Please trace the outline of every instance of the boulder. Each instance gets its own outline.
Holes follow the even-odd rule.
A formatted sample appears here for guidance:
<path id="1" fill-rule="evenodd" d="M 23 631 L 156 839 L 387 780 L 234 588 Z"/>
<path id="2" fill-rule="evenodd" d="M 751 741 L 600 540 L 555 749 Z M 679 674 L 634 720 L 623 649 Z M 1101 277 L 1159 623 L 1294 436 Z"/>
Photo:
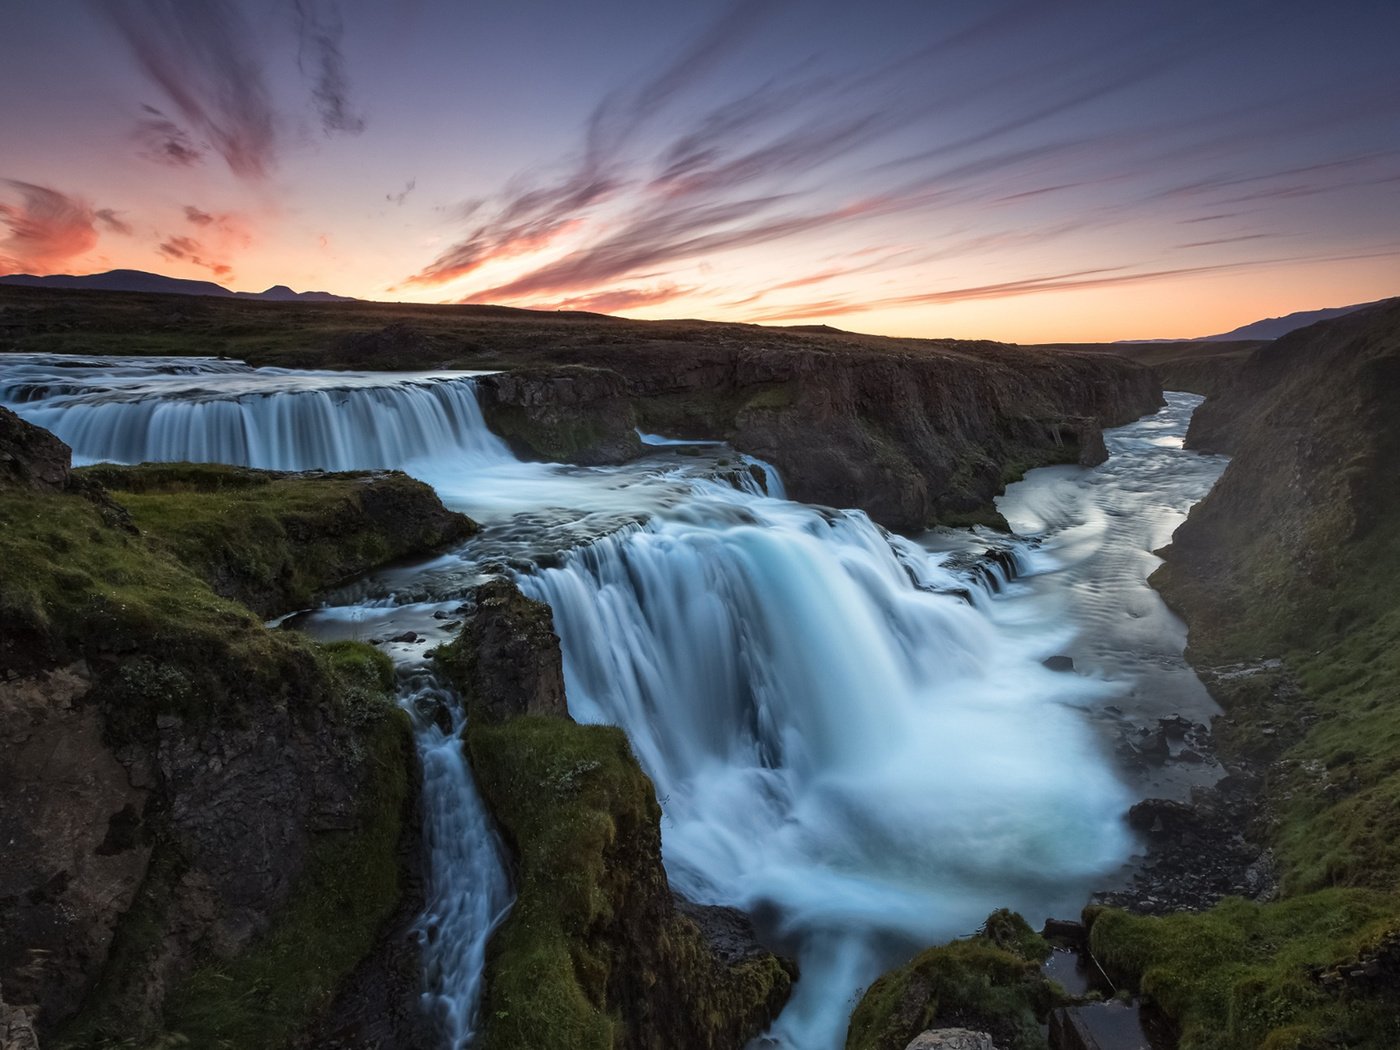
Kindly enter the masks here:
<path id="1" fill-rule="evenodd" d="M 68 486 L 71 462 L 71 449 L 49 431 L 29 423 L 8 409 L 0 407 L 0 484 L 17 484 L 41 490 L 62 491 Z"/>
<path id="2" fill-rule="evenodd" d="M 904 1050 L 997 1050 L 989 1034 L 964 1028 L 945 1028 L 926 1031 L 915 1037 Z"/>
<path id="3" fill-rule="evenodd" d="M 436 652 L 439 661 L 464 694 L 472 718 L 496 723 L 523 714 L 568 718 L 559 639 L 553 629 L 552 612 L 547 604 L 527 598 L 509 579 L 495 579 L 475 589 L 475 607 L 456 640 Z"/>

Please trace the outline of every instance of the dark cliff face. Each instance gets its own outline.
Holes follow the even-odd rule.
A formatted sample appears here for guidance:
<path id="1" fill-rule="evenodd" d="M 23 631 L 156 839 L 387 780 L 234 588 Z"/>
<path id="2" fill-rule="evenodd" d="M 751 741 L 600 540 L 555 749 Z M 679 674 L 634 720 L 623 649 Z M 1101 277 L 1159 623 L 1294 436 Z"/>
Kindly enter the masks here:
<path id="1" fill-rule="evenodd" d="M 1133 420 L 1160 404 L 1160 391 L 1150 370 L 1107 356 L 1032 351 L 998 344 L 930 344 L 914 351 L 778 346 L 736 341 L 726 347 L 583 347 L 576 352 L 590 367 L 555 370 L 539 368 L 482 379 L 483 403 L 490 425 L 536 456 L 588 463 L 617 461 L 640 453 L 634 427 L 682 438 L 722 439 L 778 468 L 793 499 L 863 509 L 883 525 L 901 530 L 994 517 L 990 502 L 1006 483 L 1031 467 L 1056 462 L 1099 462 L 1104 456 L 1100 429 Z"/>
<path id="2" fill-rule="evenodd" d="M 0 866 L 0 978 L 6 1003 L 28 1007 L 48 1045 L 92 1046 L 111 1036 L 144 1042 L 178 1032 L 196 1045 L 284 1046 L 327 1005 L 342 979 L 374 951 L 404 892 L 405 848 L 417 848 L 409 727 L 391 700 L 392 668 L 379 652 L 353 642 L 319 646 L 295 632 L 267 630 L 255 614 L 211 589 L 227 551 L 205 549 L 188 564 L 175 553 L 190 536 L 200 485 L 159 492 L 150 470 L 129 472 L 148 483 L 132 514 L 90 474 L 68 472 L 68 450 L 56 439 L 0 409 L 0 557 L 7 569 L 0 579 L 0 832 L 8 846 Z M 293 527 L 320 492 L 332 502 L 378 484 L 363 477 L 278 478 L 255 485 L 240 471 L 223 479 L 246 500 L 254 489 L 282 488 L 263 508 L 269 521 Z M 321 585 L 332 583 L 342 559 L 327 557 Z M 206 489 L 222 468 L 202 468 Z M 394 528 L 376 545 L 394 547 Z"/>
<path id="3" fill-rule="evenodd" d="M 661 861 L 660 806 L 621 729 L 574 724 L 564 706 L 560 651 L 548 606 L 526 598 L 508 581 L 498 580 L 477 589 L 474 610 L 456 641 L 438 653 L 439 664 L 462 691 L 469 710 L 466 740 L 478 785 L 517 862 L 517 901 L 489 947 L 480 1045 L 490 1050 L 521 1050 L 554 1045 L 600 1050 L 646 1050 L 653 1047 L 704 1050 L 738 1047 L 768 1026 L 789 995 L 793 968 L 756 943 L 746 919 L 731 911 L 676 904 Z"/>
<path id="4" fill-rule="evenodd" d="M 1213 491 L 1197 505 L 1172 540 L 1165 577 L 1172 600 L 1189 610 L 1196 628 L 1191 645 L 1204 651 L 1257 650 L 1253 655 L 1272 655 L 1346 626 L 1344 614 L 1371 580 L 1395 568 L 1389 539 L 1400 516 L 1400 416 L 1394 407 L 1400 394 L 1400 308 L 1393 305 L 1364 311 L 1294 332 L 1256 351 L 1240 369 L 1232 385 L 1198 409 L 1187 438 L 1188 447 L 1231 454 L 1234 458 Z"/>

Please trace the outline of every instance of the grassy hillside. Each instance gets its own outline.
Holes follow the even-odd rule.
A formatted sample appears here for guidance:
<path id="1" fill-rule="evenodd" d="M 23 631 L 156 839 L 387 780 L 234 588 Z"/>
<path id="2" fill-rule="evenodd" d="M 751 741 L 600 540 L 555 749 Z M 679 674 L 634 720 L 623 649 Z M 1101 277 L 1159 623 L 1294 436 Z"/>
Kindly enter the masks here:
<path id="1" fill-rule="evenodd" d="M 1193 423 L 1189 444 L 1235 457 L 1218 483 L 1178 531 L 1154 582 L 1191 628 L 1188 655 L 1213 683 L 1230 720 L 1218 737 L 1228 759 L 1255 762 L 1264 772 L 1259 824 L 1282 869 L 1283 900 L 1263 906 L 1230 901 L 1203 915 L 1151 919 L 1108 913 L 1093 926 L 1095 950 L 1179 1018 L 1186 1050 L 1341 1046 L 1385 1050 L 1400 1045 L 1400 412 L 1400 306 L 1390 305 L 1300 330 L 1254 352 L 1229 388 L 1203 406 Z"/>

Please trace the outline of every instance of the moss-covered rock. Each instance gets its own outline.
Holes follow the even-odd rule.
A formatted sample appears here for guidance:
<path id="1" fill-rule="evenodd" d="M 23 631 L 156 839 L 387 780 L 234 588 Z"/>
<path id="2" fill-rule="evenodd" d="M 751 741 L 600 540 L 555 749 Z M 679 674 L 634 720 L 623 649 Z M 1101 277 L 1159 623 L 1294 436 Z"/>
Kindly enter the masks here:
<path id="1" fill-rule="evenodd" d="M 1058 989 L 1041 975 L 1040 965 L 1051 951 L 1049 944 L 1032 930 L 1021 916 L 1003 909 L 993 913 L 976 936 L 925 950 L 907 964 L 880 977 L 866 991 L 852 1015 L 846 1041 L 847 1050 L 903 1050 L 917 1034 L 934 1027 L 962 1027 L 991 1033 L 997 1045 L 1013 1050 L 1043 1050 L 1045 1043 L 1039 1023 L 1061 999 Z"/>
<path id="2" fill-rule="evenodd" d="M 517 861 L 517 903 L 490 943 L 480 1045 L 490 1050 L 521 1050 L 554 1044 L 599 1050 L 658 1047 L 703 1050 L 739 1047 L 769 1024 L 786 1000 L 794 975 L 792 966 L 756 945 L 737 955 L 712 945 L 695 921 L 676 907 L 661 860 L 660 806 L 621 729 L 575 724 L 563 709 L 558 647 L 548 607 L 525 598 L 505 580 L 478 589 L 476 610 L 457 641 L 439 651 L 439 666 L 458 684 L 470 704 L 466 742 L 479 788 Z"/>
<path id="3" fill-rule="evenodd" d="M 518 896 L 514 909 L 491 943 L 481 1045 L 489 1050 L 520 1050 L 549 1045 L 589 1048 L 737 1048 L 768 1025 L 787 998 L 793 976 L 789 966 L 765 951 L 737 961 L 722 960 L 691 919 L 677 912 L 660 859 L 659 806 L 620 729 L 578 725 L 565 719 L 526 716 L 468 729 L 471 759 L 483 794 L 518 860 Z"/>
<path id="4" fill-rule="evenodd" d="M 101 484 L 129 511 L 135 524 L 209 582 L 216 593 L 243 603 L 261 615 L 307 606 L 319 591 L 389 561 L 429 551 L 474 534 L 476 527 L 466 516 L 446 510 L 430 487 L 399 472 L 285 473 L 209 464 L 177 463 L 86 467 L 78 475 Z"/>
<path id="5" fill-rule="evenodd" d="M 406 797 L 412 750 L 407 720 L 392 702 L 393 670 L 384 655 L 357 642 L 318 646 L 297 632 L 269 631 L 248 607 L 215 593 L 203 573 L 229 555 L 211 530 L 196 553 L 186 529 L 204 510 L 192 482 L 165 494 L 149 472 L 141 529 L 92 476 L 59 478 L 52 486 L 0 482 L 0 706 L 6 713 L 0 759 L 4 837 L 17 850 L 0 872 L 0 978 L 9 1002 L 35 1005 L 46 1041 L 58 1046 L 148 1045 L 180 1033 L 195 1045 L 284 1046 L 325 1006 L 338 983 L 371 950 L 401 896 L 400 859 L 405 836 L 416 836 Z M 257 493 L 276 494 L 280 481 L 237 475 L 240 520 L 258 519 Z M 307 479 L 289 501 L 313 514 L 315 483 Z M 288 504 L 274 494 L 266 517 L 286 516 Z M 344 479 L 326 479 L 331 502 L 342 499 Z"/>
<path id="6" fill-rule="evenodd" d="M 1400 953 L 1390 946 L 1400 932 L 1400 897 L 1363 890 L 1332 889 L 1262 905 L 1232 898 L 1206 912 L 1146 918 L 1111 909 L 1089 914 L 1091 949 L 1112 977 L 1149 997 L 1179 1025 L 1181 1050 L 1240 1050 L 1343 1046 L 1379 1050 L 1400 1045 L 1400 1017 L 1395 1004 L 1400 991 Z"/>

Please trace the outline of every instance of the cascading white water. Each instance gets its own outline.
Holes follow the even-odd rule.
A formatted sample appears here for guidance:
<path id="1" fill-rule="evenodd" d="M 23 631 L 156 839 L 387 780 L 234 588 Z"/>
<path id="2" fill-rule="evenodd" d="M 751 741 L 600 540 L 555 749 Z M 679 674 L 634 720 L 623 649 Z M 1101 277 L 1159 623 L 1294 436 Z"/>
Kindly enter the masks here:
<path id="1" fill-rule="evenodd" d="M 1120 862 L 1130 845 L 1120 817 L 1129 800 L 1076 706 L 1108 690 L 1046 669 L 1039 662 L 1065 637 L 1052 631 L 1016 648 L 972 604 L 914 586 L 908 564 L 918 565 L 925 584 L 967 586 L 910 543 L 897 555 L 886 537 L 858 512 L 829 513 L 698 482 L 696 499 L 682 510 L 572 552 L 561 566 L 521 577 L 521 588 L 552 605 L 563 646 L 570 709 L 579 720 L 623 725 L 665 805 L 664 851 L 674 886 L 691 898 L 755 911 L 796 953 L 804 977 L 773 1035 L 787 1047 L 814 1048 L 838 1043 L 853 993 L 902 951 L 970 931 L 996 906 L 1020 907 L 1037 921 L 1053 906 L 1076 912 L 1088 883 Z"/>
<path id="2" fill-rule="evenodd" d="M 8 363 L 0 390 L 0 401 L 29 421 L 52 431 L 74 449 L 75 462 L 207 461 L 283 470 L 345 470 L 401 467 L 421 457 L 453 453 L 484 463 L 512 459 L 502 442 L 485 427 L 469 373 L 428 373 L 387 376 L 381 373 L 293 372 L 283 369 L 253 369 L 239 363 L 208 359 L 153 359 L 144 370 L 128 359 L 90 358 L 74 362 L 47 355 L 27 355 Z"/>
<path id="3" fill-rule="evenodd" d="M 425 910 L 417 925 L 425 973 L 424 1007 L 445 1038 L 446 1050 L 463 1050 L 474 1039 L 485 964 L 486 936 L 506 914 L 513 900 L 502 849 L 475 788 L 460 738 L 465 718 L 457 697 L 422 665 L 409 670 L 401 687 L 401 702 L 414 719 L 423 780 L 424 842 L 428 865 Z M 449 713 L 451 722 L 444 728 L 428 718 L 424 705 Z"/>
<path id="4" fill-rule="evenodd" d="M 1090 472 L 1066 473 L 1027 507 L 1068 502 L 1054 513 L 1017 512 L 1047 539 L 1042 549 L 1012 548 L 1007 557 L 1040 576 L 1015 584 L 996 566 L 952 572 L 949 552 L 884 534 L 861 513 L 820 510 L 784 501 L 776 474 L 728 468 L 733 486 L 698 477 L 722 462 L 669 454 L 620 469 L 518 463 L 484 427 L 467 377 L 294 373 L 206 361 L 69 361 L 29 357 L 0 364 L 0 399 L 70 441 L 83 459 L 215 459 L 275 467 L 403 467 L 432 483 L 445 501 L 488 525 L 462 550 L 362 588 L 344 605 L 317 614 L 328 633 L 366 614 L 433 633 L 485 562 L 514 564 L 522 589 L 551 603 L 563 645 L 570 707 L 577 719 L 622 724 L 664 803 L 663 852 L 674 885 L 698 901 L 743 906 L 800 961 L 803 978 L 771 1037 L 782 1046 L 811 1050 L 839 1045 L 858 988 L 921 945 L 970 931 L 995 906 L 1020 907 L 1034 923 L 1052 911 L 1071 912 L 1132 847 L 1119 818 L 1130 800 L 1089 717 L 1153 669 L 1106 666 L 1096 676 L 1053 674 L 1040 659 L 1079 645 L 1078 595 L 1104 589 L 1096 558 L 1074 495 Z M 508 898 L 502 865 L 455 736 L 418 717 L 430 883 L 424 932 L 429 1004 L 454 1050 L 471 1039 L 486 936 Z M 421 666 L 421 646 L 401 659 L 407 707 L 440 689 Z M 1131 485 L 1105 486 L 1103 524 L 1142 509 Z M 1214 478 L 1206 471 L 1166 499 L 1181 514 Z M 1190 413 L 1173 401 L 1172 433 Z M 1151 439 L 1131 454 L 1156 463 Z"/>

